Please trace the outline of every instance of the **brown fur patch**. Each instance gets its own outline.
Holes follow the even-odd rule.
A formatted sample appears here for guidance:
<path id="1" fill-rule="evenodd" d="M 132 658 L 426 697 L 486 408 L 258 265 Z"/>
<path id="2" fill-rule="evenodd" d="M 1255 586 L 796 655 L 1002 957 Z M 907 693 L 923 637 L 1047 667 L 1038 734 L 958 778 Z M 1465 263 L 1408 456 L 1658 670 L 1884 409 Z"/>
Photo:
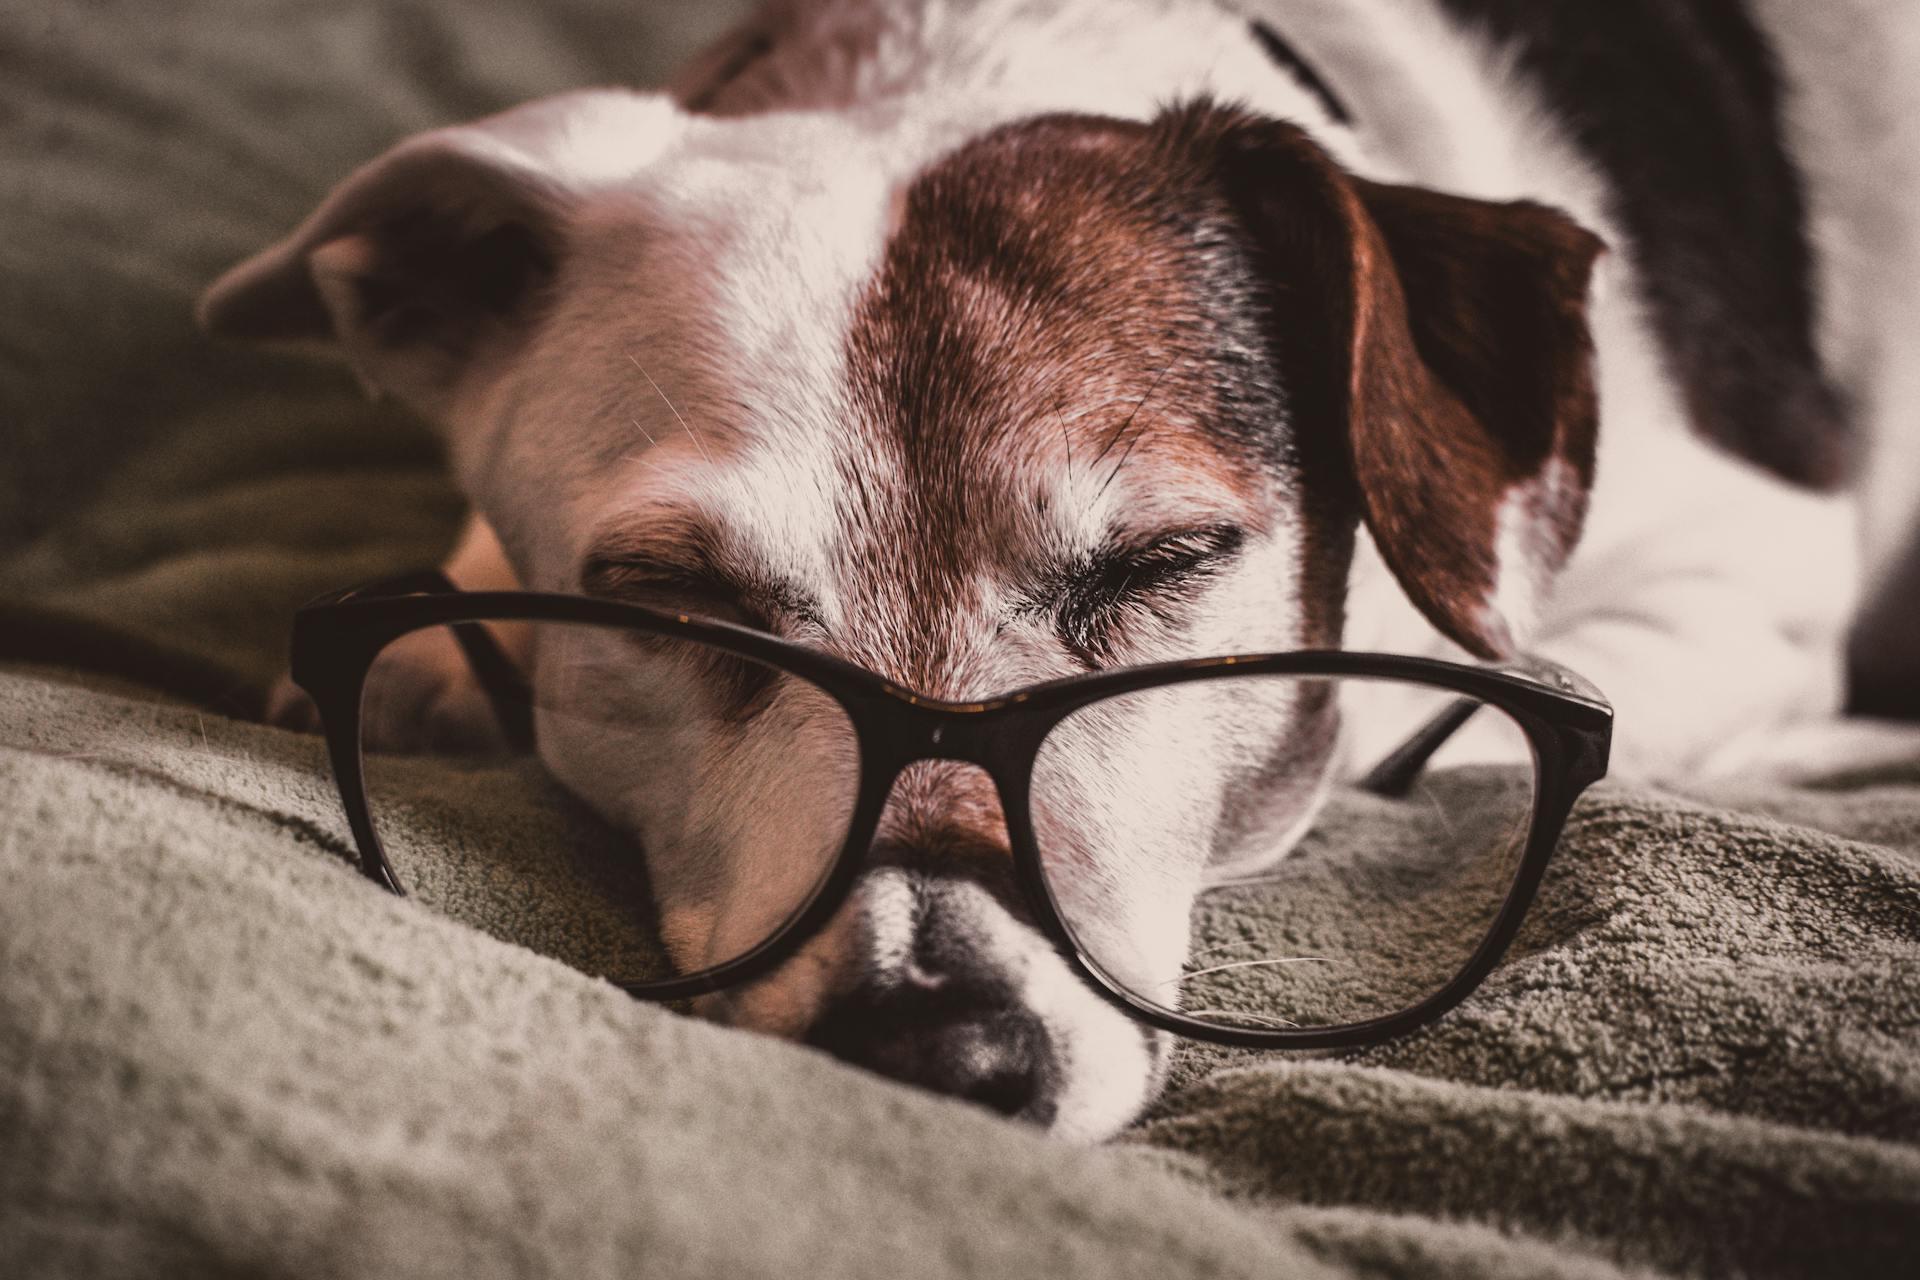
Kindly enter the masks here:
<path id="1" fill-rule="evenodd" d="M 1280 516 L 1275 499 L 1287 494 L 1303 535 L 1303 633 L 1308 644 L 1338 644 L 1353 525 L 1362 516 L 1404 589 L 1440 630 L 1482 657 L 1508 654 L 1516 640 L 1492 604 L 1502 572 L 1544 579 L 1563 563 L 1577 539 L 1592 471 L 1597 410 L 1584 301 L 1599 241 L 1559 213 L 1530 203 L 1497 204 L 1350 178 L 1298 128 L 1201 102 L 1170 111 L 1152 125 L 1074 116 L 1042 117 L 988 133 L 925 172 L 908 188 L 899 225 L 848 338 L 854 404 L 865 431 L 900 460 L 904 501 L 863 506 L 867 476 L 849 476 L 850 526 L 869 531 L 862 554 L 882 557 L 900 588 L 886 610 L 894 652 L 861 657 L 930 692 L 960 693 L 954 619 L 968 616 L 969 574 L 1031 550 L 1040 534 L 1019 478 L 1055 451 L 1208 482 L 1253 525 Z M 1500 510 L 1521 494 L 1523 566 L 1499 564 Z M 1545 484 L 1549 461 L 1560 460 L 1573 484 Z M 848 581 L 880 580 L 869 564 Z"/>
<path id="2" fill-rule="evenodd" d="M 893 863 L 915 870 L 951 874 L 978 879 L 1018 920 L 1031 921 L 1031 911 L 1013 883 L 1007 856 L 1011 841 L 993 781 L 980 769 L 948 761 L 922 761 L 901 772 L 881 822 L 871 857 L 875 865 Z"/>
<path id="3" fill-rule="evenodd" d="M 898 464 L 901 488 L 890 503 L 869 498 L 869 475 L 849 475 L 846 527 L 863 531 L 858 555 L 874 557 L 847 580 L 885 584 L 889 600 L 867 602 L 891 651 L 863 653 L 859 658 L 929 693 L 964 697 L 967 654 L 954 622 L 972 615 L 973 574 L 987 569 L 1014 581 L 1056 547 L 1036 479 L 1070 465 L 1088 470 L 1097 489 L 1125 467 L 1208 493 L 1225 517 L 1257 525 L 1269 517 L 1277 477 L 1263 457 L 1282 412 L 1278 377 L 1263 343 L 1243 244 L 1224 202 L 1152 127 L 1112 120 L 1062 116 L 1033 119 L 983 136 L 924 172 L 905 192 L 899 225 L 848 337 L 853 401 L 863 435 Z"/>

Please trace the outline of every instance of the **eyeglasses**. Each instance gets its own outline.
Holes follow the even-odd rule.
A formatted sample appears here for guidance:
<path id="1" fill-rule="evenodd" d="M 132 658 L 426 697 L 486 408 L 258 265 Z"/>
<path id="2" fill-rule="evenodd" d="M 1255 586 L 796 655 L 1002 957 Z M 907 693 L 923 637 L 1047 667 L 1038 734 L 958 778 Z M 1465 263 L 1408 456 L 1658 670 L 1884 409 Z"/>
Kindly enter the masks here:
<path id="1" fill-rule="evenodd" d="M 433 801 L 450 786 L 487 791 L 503 761 L 532 757 L 596 818 L 534 819 L 509 837 L 535 846 L 588 838 L 625 843 L 632 911 L 652 912 L 640 848 L 709 849 L 751 870 L 731 883 L 719 861 L 675 870 L 700 882 L 712 926 L 696 961 L 665 977 L 604 974 L 638 998 L 669 1001 L 718 991 L 768 974 L 826 925 L 855 890 L 898 779 L 929 761 L 975 766 L 992 782 L 1025 915 L 1099 994 L 1147 1024 L 1198 1039 L 1246 1047 L 1317 1048 L 1367 1044 L 1412 1030 L 1458 1004 L 1501 959 L 1536 891 L 1574 800 L 1607 771 L 1612 710 L 1580 676 L 1543 662 L 1506 670 L 1343 650 L 1229 656 L 1092 672 L 965 704 L 929 699 L 836 657 L 740 626 L 595 598 L 527 592 L 462 592 L 433 572 L 328 594 L 299 610 L 292 635 L 292 678 L 315 699 L 363 874 L 397 895 L 460 809 Z M 484 696 L 483 711 L 451 735 L 463 752 L 491 740 L 495 754 L 455 775 L 424 768 L 419 742 L 390 751 L 389 727 L 419 716 L 419 679 L 402 677 L 408 646 L 437 632 L 456 641 Z M 1353 787 L 1335 787 L 1343 710 L 1404 731 Z M 501 649 L 494 626 L 531 626 L 536 667 L 531 678 Z M 1291 850 L 1236 871 L 1237 850 Z M 1499 762 L 1428 769 L 1439 752 Z"/>

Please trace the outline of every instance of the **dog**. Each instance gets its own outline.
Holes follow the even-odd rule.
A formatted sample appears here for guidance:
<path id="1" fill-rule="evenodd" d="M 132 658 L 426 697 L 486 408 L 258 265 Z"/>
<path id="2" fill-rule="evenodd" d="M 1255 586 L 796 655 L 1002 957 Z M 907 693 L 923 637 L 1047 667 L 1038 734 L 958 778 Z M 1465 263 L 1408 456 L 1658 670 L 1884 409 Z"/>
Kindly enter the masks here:
<path id="1" fill-rule="evenodd" d="M 743 621 L 843 656 L 927 696 L 964 700 L 1065 673 L 1174 657 L 1338 646 L 1495 661 L 1531 649 L 1588 675 L 1617 705 L 1616 768 L 1654 776 L 1749 758 L 1735 745 L 1838 705 L 1841 639 L 1862 571 L 1853 503 L 1833 491 L 1859 463 L 1863 430 L 1920 402 L 1884 336 L 1920 313 L 1920 238 L 1892 192 L 1894 149 L 1851 134 L 1854 118 L 1897 118 L 1900 77 L 1837 72 L 1845 59 L 1891 41 L 1893 5 L 1710 0 L 1611 12 L 1486 0 L 792 0 L 757 12 L 658 92 L 582 90 L 409 139 L 346 180 L 298 230 L 215 283 L 201 308 L 213 334 L 321 348 L 438 426 L 475 513 L 447 567 L 462 586 L 584 592 Z M 825 1045 L 854 1062 L 1088 1140 L 1115 1133 L 1160 1087 L 1169 1048 L 1086 989 L 987 875 L 947 876 L 915 854 L 1004 863 L 1007 837 L 991 787 L 977 772 L 930 763 L 905 776 L 888 803 L 876 864 L 832 925 L 768 978 L 701 1005 L 712 1018 Z M 732 927 L 715 903 L 751 901 L 775 854 L 737 813 L 726 838 L 650 844 L 645 854 L 674 958 L 696 968 Z M 1182 831 L 1151 795 L 1104 833 L 1182 883 L 1283 855 L 1273 827 Z M 898 1016 L 904 956 L 927 952 L 990 995 L 964 1026 Z M 429 715 L 469 722 L 477 692 L 451 643 L 420 636 L 407 656 Z M 1284 726 L 1243 715 L 1183 760 L 1180 786 L 1216 794 L 1228 755 L 1259 754 Z M 573 784 L 607 812 L 648 810 L 646 779 L 586 767 Z M 749 807 L 760 784 L 720 776 L 692 804 Z M 755 727 L 754 769 L 780 771 L 778 718 Z M 1361 708 L 1348 717 L 1362 743 L 1393 726 Z"/>

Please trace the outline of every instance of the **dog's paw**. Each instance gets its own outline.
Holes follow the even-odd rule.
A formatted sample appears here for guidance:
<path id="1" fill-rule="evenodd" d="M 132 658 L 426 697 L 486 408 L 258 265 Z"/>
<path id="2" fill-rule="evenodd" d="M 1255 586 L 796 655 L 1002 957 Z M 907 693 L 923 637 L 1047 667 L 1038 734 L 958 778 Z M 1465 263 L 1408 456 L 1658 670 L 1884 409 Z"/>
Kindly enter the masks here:
<path id="1" fill-rule="evenodd" d="M 449 628 L 437 627 L 405 635 L 384 648 L 368 672 L 360 707 L 360 734 L 362 749 L 383 753 L 477 755 L 498 754 L 506 750 L 506 738 L 491 701 L 476 678 L 461 646 Z M 263 718 L 270 724 L 300 732 L 318 732 L 322 726 L 319 712 L 310 696 L 283 674 L 269 694 Z"/>
<path id="2" fill-rule="evenodd" d="M 261 718 L 267 724 L 301 733 L 319 733 L 322 727 L 318 709 L 310 695 L 293 681 L 290 674 L 282 673 L 269 691 Z"/>
<path id="3" fill-rule="evenodd" d="M 1712 780 L 1747 780 L 1787 786 L 1815 785 L 1849 775 L 1880 773 L 1910 775 L 1920 759 L 1920 726 L 1902 722 L 1835 717 L 1801 721 L 1736 736 L 1701 762 L 1697 775 Z"/>
<path id="4" fill-rule="evenodd" d="M 465 755 L 500 754 L 507 749 L 506 737 L 491 700 L 477 679 L 465 653 L 450 627 L 436 627 L 408 634 L 386 646 L 369 672 L 361 703 L 362 746 L 371 751 Z"/>

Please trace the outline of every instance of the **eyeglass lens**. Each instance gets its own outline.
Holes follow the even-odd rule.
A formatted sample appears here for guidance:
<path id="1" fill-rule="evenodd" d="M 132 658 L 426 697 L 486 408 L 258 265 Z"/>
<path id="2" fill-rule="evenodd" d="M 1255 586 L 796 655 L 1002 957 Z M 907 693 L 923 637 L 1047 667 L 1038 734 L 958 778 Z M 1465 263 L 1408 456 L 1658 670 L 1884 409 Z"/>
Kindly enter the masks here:
<path id="1" fill-rule="evenodd" d="M 1397 797 L 1376 795 L 1344 783 L 1462 700 L 1456 692 L 1394 681 L 1254 675 L 1191 682 L 1108 699 L 1075 713 L 1049 734 L 1036 762 L 1031 807 L 1044 875 L 1056 908 L 1087 960 L 1140 1001 L 1205 1022 L 1236 1029 L 1332 1028 L 1392 1015 L 1420 1004 L 1468 968 L 1509 894 L 1531 826 L 1535 800 L 1534 761 L 1524 732 L 1498 709 L 1483 705 Z"/>
<path id="2" fill-rule="evenodd" d="M 454 626 L 425 627 L 388 644 L 371 666 L 362 694 L 360 731 L 364 788 L 375 832 L 404 890 L 483 927 L 510 925 L 515 938 L 602 976 L 628 981 L 696 974 L 737 959 L 778 932 L 813 896 L 843 848 L 859 788 L 858 746 L 852 724 L 831 697 L 797 676 L 705 646 L 626 629 L 567 623 L 533 628 L 531 678 L 520 684 L 472 681 Z M 517 749 L 510 729 L 517 718 L 529 723 L 538 756 Z M 529 714 L 502 714 L 501 702 L 516 700 Z M 516 908 L 504 923 L 497 902 L 511 896 Z"/>

